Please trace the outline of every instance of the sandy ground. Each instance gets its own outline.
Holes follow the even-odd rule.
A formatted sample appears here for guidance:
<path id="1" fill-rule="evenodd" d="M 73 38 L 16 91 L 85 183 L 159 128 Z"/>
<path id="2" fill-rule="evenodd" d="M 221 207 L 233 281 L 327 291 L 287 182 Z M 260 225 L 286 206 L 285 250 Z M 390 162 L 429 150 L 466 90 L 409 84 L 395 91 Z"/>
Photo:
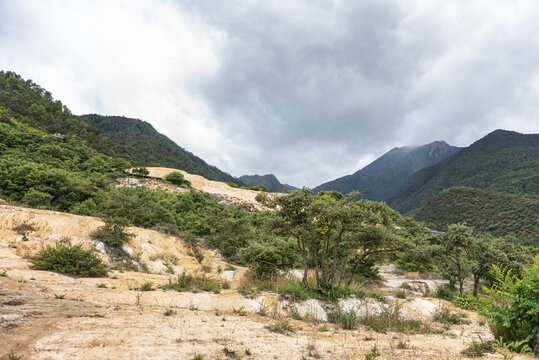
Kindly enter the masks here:
<path id="1" fill-rule="evenodd" d="M 136 236 L 129 244 L 130 249 L 150 264 L 151 274 L 111 271 L 107 278 L 87 279 L 74 278 L 50 272 L 31 270 L 27 257 L 64 235 L 87 246 L 91 246 L 88 234 L 102 224 L 99 219 L 53 212 L 5 206 L 0 206 L 0 273 L 7 272 L 0 279 L 0 359 L 5 360 L 11 350 L 23 359 L 194 359 L 196 354 L 205 359 L 362 359 L 376 346 L 380 354 L 376 359 L 461 359 L 460 351 L 473 341 L 488 338 L 488 330 L 479 324 L 480 318 L 474 313 L 466 312 L 472 324 L 451 327 L 444 335 L 411 335 L 396 333 L 381 334 L 362 328 L 352 331 L 345 331 L 318 321 L 303 322 L 289 319 L 296 332 L 282 335 L 271 331 L 265 327 L 281 320 L 284 315 L 275 309 L 284 307 L 275 295 L 267 294 L 255 300 L 244 298 L 234 289 L 242 280 L 245 269 L 239 268 L 232 281 L 232 288 L 221 293 L 181 293 L 171 290 L 140 291 L 135 288 L 150 280 L 156 287 L 175 275 L 162 271 L 161 260 L 151 261 L 152 255 L 166 253 L 174 255 L 177 259 L 174 271 L 202 272 L 202 264 L 198 264 L 180 239 L 144 229 L 129 228 Z M 415 316 L 428 318 L 427 310 L 441 305 L 440 300 L 419 298 L 406 301 L 404 306 L 418 312 Z M 209 250 L 204 260 L 212 269 L 210 276 L 223 277 L 216 269 L 227 265 Z M 30 224 L 35 228 L 24 239 L 11 229 L 23 223 Z M 256 315 L 256 311 L 263 300 L 270 308 L 267 316 Z M 317 304 L 307 302 L 297 305 L 311 311 Z M 488 354 L 485 359 L 504 358 L 499 354 Z M 514 359 L 532 359 L 518 354 Z M 164 316 L 166 310 L 172 310 L 172 316 Z M 407 345 L 405 349 L 398 347 L 399 342 Z M 319 331 L 323 325 L 328 331 Z"/>
<path id="2" fill-rule="evenodd" d="M 163 178 L 170 173 L 174 171 L 177 171 L 183 174 L 185 179 L 188 180 L 193 188 L 207 193 L 219 196 L 226 196 L 233 204 L 242 206 L 249 205 L 248 208 L 252 208 L 252 210 L 263 210 L 266 208 L 255 200 L 256 195 L 260 193 L 258 191 L 241 189 L 231 187 L 225 183 L 206 179 L 202 176 L 190 174 L 182 170 L 168 168 L 148 167 L 149 176 L 157 178 Z"/>

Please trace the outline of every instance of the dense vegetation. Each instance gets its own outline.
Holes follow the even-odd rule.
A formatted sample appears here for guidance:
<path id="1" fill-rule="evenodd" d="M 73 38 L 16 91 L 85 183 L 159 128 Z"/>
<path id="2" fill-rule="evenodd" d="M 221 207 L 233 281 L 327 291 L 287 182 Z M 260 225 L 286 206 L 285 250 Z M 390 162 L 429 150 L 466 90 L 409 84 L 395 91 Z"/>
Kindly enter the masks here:
<path id="1" fill-rule="evenodd" d="M 460 148 L 451 146 L 442 141 L 438 141 L 419 147 L 411 147 L 395 148 L 385 154 L 354 174 L 345 176 L 323 184 L 318 186 L 313 189 L 315 193 L 325 190 L 333 190 L 346 194 L 352 191 L 357 191 L 361 192 L 361 197 L 371 200 L 380 201 L 387 201 L 391 196 L 395 195 L 400 188 L 405 185 L 415 172 L 421 169 L 434 164 L 458 152 Z"/>
<path id="2" fill-rule="evenodd" d="M 32 268 L 39 270 L 53 271 L 63 274 L 82 277 L 102 277 L 107 275 L 107 266 L 99 257 L 93 249 L 84 250 L 81 245 L 72 245 L 69 238 L 64 238 L 52 246 L 49 245 L 35 257 L 31 258 Z"/>
<path id="3" fill-rule="evenodd" d="M 209 165 L 203 160 L 182 148 L 164 135 L 157 132 L 150 124 L 145 121 L 118 116 L 104 116 L 93 114 L 81 116 L 81 118 L 86 120 L 89 124 L 101 130 L 116 144 L 120 145 L 126 149 L 138 165 L 175 168 L 180 169 L 192 174 L 200 175 L 208 179 L 229 182 L 243 183 L 229 174 L 218 169 L 217 167 Z"/>
<path id="4" fill-rule="evenodd" d="M 398 193 L 387 202 L 390 206 L 403 213 L 407 213 L 419 208 L 444 189 L 456 186 L 465 186 L 483 189 L 488 191 L 535 196 L 539 195 L 539 134 L 520 134 L 515 132 L 500 130 L 496 130 L 454 155 L 434 165 L 418 171 Z"/>
<path id="5" fill-rule="evenodd" d="M 436 224 L 439 230 L 445 231 L 448 225 L 460 222 L 465 222 L 480 232 L 489 232 L 496 236 L 513 236 L 533 246 L 539 246 L 539 198 L 488 192 L 478 189 L 462 187 L 455 187 L 443 191 L 428 202 L 414 217 L 420 221 Z"/>
<path id="6" fill-rule="evenodd" d="M 261 175 L 244 175 L 239 178 L 242 181 L 248 186 L 258 185 L 258 184 L 266 186 L 269 192 L 286 192 L 292 190 L 298 190 L 298 189 L 290 185 L 280 183 L 278 179 L 272 174 Z"/>

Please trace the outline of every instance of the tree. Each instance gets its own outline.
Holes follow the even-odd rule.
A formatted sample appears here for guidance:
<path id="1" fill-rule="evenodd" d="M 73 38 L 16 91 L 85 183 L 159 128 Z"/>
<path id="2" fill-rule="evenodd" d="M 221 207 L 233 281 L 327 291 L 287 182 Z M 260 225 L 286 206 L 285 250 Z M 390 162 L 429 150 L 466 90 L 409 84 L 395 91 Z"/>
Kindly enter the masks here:
<path id="1" fill-rule="evenodd" d="M 180 186 L 184 184 L 186 182 L 183 174 L 179 172 L 175 171 L 170 173 L 165 176 L 165 180 L 175 185 Z"/>
<path id="2" fill-rule="evenodd" d="M 448 276 L 451 282 L 458 281 L 460 294 L 463 295 L 463 287 L 465 278 L 471 273 L 472 267 L 472 263 L 470 258 L 468 255 L 473 243 L 473 229 L 463 224 L 453 224 L 448 226 L 448 231 L 440 237 L 441 244 L 439 256 L 442 269 L 446 276 Z"/>
<path id="3" fill-rule="evenodd" d="M 307 277 L 309 266 L 313 267 L 318 291 L 329 292 L 343 283 L 348 274 L 348 285 L 352 282 L 359 269 L 377 255 L 393 252 L 404 249 L 404 238 L 395 235 L 390 229 L 398 214 L 384 204 L 366 200 L 352 201 L 358 193 L 351 194 L 347 197 L 334 196 L 330 193 L 323 193 L 313 197 L 309 189 L 303 189 L 278 198 L 274 201 L 277 205 L 277 226 L 281 233 L 295 238 L 304 268 L 303 282 L 308 288 Z"/>

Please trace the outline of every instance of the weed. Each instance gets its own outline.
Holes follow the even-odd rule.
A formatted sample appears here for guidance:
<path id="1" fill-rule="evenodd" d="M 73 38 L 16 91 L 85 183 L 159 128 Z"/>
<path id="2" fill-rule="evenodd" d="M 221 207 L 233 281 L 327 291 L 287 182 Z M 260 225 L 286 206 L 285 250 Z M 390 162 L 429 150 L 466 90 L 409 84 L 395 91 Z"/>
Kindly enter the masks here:
<path id="1" fill-rule="evenodd" d="M 245 349 L 245 355 L 249 356 L 252 355 L 251 351 L 249 350 L 251 349 Z"/>
<path id="2" fill-rule="evenodd" d="M 203 272 L 206 273 L 211 273 L 211 267 L 207 265 L 203 265 L 202 268 Z"/>
<path id="3" fill-rule="evenodd" d="M 409 348 L 408 342 L 405 341 L 401 339 L 397 344 L 397 346 L 396 344 L 397 349 L 405 349 Z"/>
<path id="4" fill-rule="evenodd" d="M 20 360 L 22 359 L 14 354 L 13 350 L 11 350 L 11 351 L 8 355 L 8 360 Z"/>
<path id="5" fill-rule="evenodd" d="M 202 360 L 204 359 L 204 355 L 202 354 L 196 353 L 196 351 L 193 355 L 193 360 Z"/>
<path id="6" fill-rule="evenodd" d="M 65 294 L 54 294 L 56 300 L 57 299 L 63 299 L 65 298 Z"/>
<path id="7" fill-rule="evenodd" d="M 101 283 L 97 285 L 97 288 L 107 288 L 106 284 L 102 283 Z"/>
<path id="8" fill-rule="evenodd" d="M 470 357 L 481 357 L 486 353 L 493 353 L 495 352 L 494 343 L 493 341 L 480 342 L 476 342 L 474 341 L 465 349 L 461 351 L 461 354 Z"/>
<path id="9" fill-rule="evenodd" d="M 194 311 L 198 310 L 199 306 L 192 303 L 190 303 L 188 308 L 190 309 L 188 310 Z"/>
<path id="10" fill-rule="evenodd" d="M 325 325 L 323 325 L 319 327 L 318 330 L 320 332 L 328 332 L 329 330 L 327 326 Z"/>
<path id="11" fill-rule="evenodd" d="M 469 321 L 465 320 L 466 315 L 462 313 L 451 313 L 448 307 L 443 307 L 438 309 L 437 309 L 433 316 L 434 320 L 448 326 L 462 324 L 469 324 Z"/>
<path id="12" fill-rule="evenodd" d="M 380 356 L 380 353 L 377 348 L 376 343 L 371 349 L 371 351 L 365 355 L 365 360 L 372 360 Z"/>
<path id="13" fill-rule="evenodd" d="M 432 329 L 422 322 L 418 320 L 406 319 L 402 318 L 400 311 L 401 306 L 397 303 L 382 307 L 380 313 L 367 315 L 359 319 L 359 322 L 375 331 L 384 333 L 388 331 L 407 333 L 433 333 Z"/>
<path id="14" fill-rule="evenodd" d="M 166 316 L 171 316 L 176 314 L 176 312 L 174 310 L 170 309 L 169 309 L 165 311 L 163 315 Z"/>
<path id="15" fill-rule="evenodd" d="M 273 324 L 265 326 L 265 328 L 273 332 L 275 332 L 281 334 L 286 334 L 295 332 L 295 330 L 291 324 L 289 323 L 288 319 L 285 319 Z"/>
<path id="16" fill-rule="evenodd" d="M 352 310 L 344 311 L 338 310 L 328 313 L 328 321 L 332 323 L 336 324 L 343 329 L 348 330 L 352 330 L 357 329 L 358 325 L 358 316 L 355 311 L 351 309 Z"/>
<path id="17" fill-rule="evenodd" d="M 216 280 L 211 279 L 204 276 L 190 275 L 185 273 L 181 273 L 177 278 L 176 282 L 169 281 L 168 285 L 163 287 L 167 289 L 172 289 L 176 290 L 180 292 L 187 291 L 191 291 L 195 292 L 200 291 L 211 291 L 215 293 L 219 293 L 221 288 L 224 287 L 222 283 Z"/>
<path id="18" fill-rule="evenodd" d="M 148 281 L 148 282 L 143 283 L 138 289 L 140 291 L 152 291 L 154 290 L 153 285 L 153 283 Z"/>
<path id="19" fill-rule="evenodd" d="M 0 273 L 0 277 L 7 277 L 7 270 L 2 270 L 4 271 Z"/>
<path id="20" fill-rule="evenodd" d="M 448 301 L 451 301 L 453 298 L 453 294 L 450 289 L 443 287 L 439 287 L 441 288 L 438 288 L 435 294 L 435 296 L 436 298 Z"/>
<path id="21" fill-rule="evenodd" d="M 407 298 L 407 294 L 405 290 L 400 290 L 395 293 L 395 297 L 399 298 L 400 299 L 405 299 Z"/>
<path id="22" fill-rule="evenodd" d="M 259 307 L 257 313 L 258 314 L 262 316 L 267 316 L 269 311 L 269 308 L 265 301 L 261 301 L 259 304 Z"/>
<path id="23" fill-rule="evenodd" d="M 400 288 L 408 290 L 412 290 L 412 286 L 408 283 L 407 282 L 403 282 L 400 287 Z"/>

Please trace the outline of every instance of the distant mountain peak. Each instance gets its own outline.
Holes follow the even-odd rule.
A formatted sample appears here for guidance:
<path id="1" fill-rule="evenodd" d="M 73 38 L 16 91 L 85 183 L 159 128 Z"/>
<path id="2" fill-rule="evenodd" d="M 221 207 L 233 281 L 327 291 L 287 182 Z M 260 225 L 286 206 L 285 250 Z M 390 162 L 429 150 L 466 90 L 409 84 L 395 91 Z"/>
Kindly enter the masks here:
<path id="1" fill-rule="evenodd" d="M 242 175 L 239 179 L 249 186 L 262 184 L 268 187 L 268 191 L 273 192 L 283 192 L 291 190 L 295 190 L 299 188 L 287 184 L 283 184 L 277 179 L 275 175 L 271 174 L 260 175 L 257 174 L 253 175 Z"/>
<path id="2" fill-rule="evenodd" d="M 444 141 L 436 141 L 426 145 L 398 147 L 392 149 L 368 165 L 354 173 L 329 182 L 314 188 L 313 191 L 318 192 L 324 190 L 334 190 L 346 193 L 355 190 L 362 192 L 362 197 L 372 200 L 381 201 L 385 201 L 396 193 L 416 171 L 428 166 L 432 165 L 458 152 L 460 148 L 449 145 Z"/>

